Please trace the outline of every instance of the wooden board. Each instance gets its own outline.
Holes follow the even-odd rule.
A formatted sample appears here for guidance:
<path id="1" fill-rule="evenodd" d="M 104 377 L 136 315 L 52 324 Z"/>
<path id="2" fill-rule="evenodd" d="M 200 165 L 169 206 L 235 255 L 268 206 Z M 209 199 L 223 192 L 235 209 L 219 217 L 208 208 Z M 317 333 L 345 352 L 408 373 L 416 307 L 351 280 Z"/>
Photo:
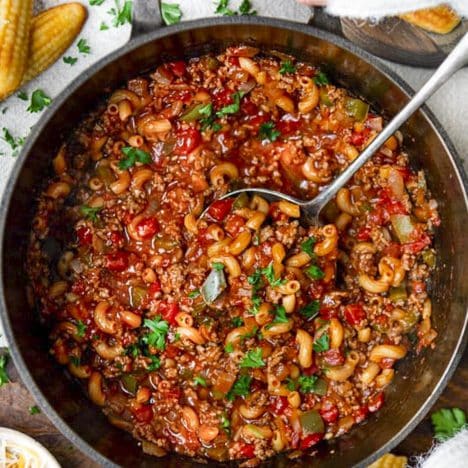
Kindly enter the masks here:
<path id="1" fill-rule="evenodd" d="M 8 369 L 12 382 L 0 388 L 0 425 L 21 431 L 33 437 L 45 446 L 57 459 L 64 468 L 76 468 L 80 467 L 93 468 L 98 468 L 99 465 L 91 461 L 88 457 L 72 446 L 70 442 L 58 432 L 58 431 L 44 414 L 30 415 L 29 408 L 35 404 L 34 400 L 21 382 L 17 372 L 10 361 Z M 468 389 L 465 384 L 468 380 L 468 349 L 467 349 L 455 374 L 448 386 L 435 405 L 433 410 L 448 407 L 458 406 L 468 412 Z M 394 449 L 393 453 L 410 457 L 423 453 L 429 449 L 433 443 L 431 425 L 428 415 L 419 425 L 398 447 Z"/>

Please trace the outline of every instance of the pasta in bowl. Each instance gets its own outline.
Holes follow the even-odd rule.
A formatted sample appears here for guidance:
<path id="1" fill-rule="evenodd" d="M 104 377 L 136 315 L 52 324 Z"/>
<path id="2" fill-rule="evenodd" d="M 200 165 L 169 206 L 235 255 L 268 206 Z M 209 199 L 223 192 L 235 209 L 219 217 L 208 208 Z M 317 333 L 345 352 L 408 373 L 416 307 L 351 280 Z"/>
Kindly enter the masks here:
<path id="1" fill-rule="evenodd" d="M 99 405 L 112 423 L 134 434 L 147 453 L 162 456 L 172 451 L 193 457 L 220 461 L 248 459 L 249 466 L 283 451 L 293 458 L 313 451 L 322 440 L 338 437 L 383 407 L 385 387 L 393 381 L 395 363 L 411 351 L 434 345 L 436 333 L 431 324 L 431 301 L 425 288 L 436 259 L 432 243 L 433 231 L 440 223 L 436 205 L 426 186 L 424 173 L 411 171 L 400 133 L 391 138 L 338 195 L 325 212 L 326 225 L 306 228 L 299 224 L 300 207 L 287 202 L 271 203 L 259 196 L 215 200 L 236 185 L 270 187 L 305 198 L 312 197 L 357 155 L 382 127 L 382 117 L 369 111 L 369 104 L 330 83 L 324 71 L 281 54 L 261 55 L 255 47 L 239 46 L 184 62 L 168 62 L 114 92 L 103 106 L 87 118 L 53 159 L 54 176 L 40 195 L 28 253 L 31 290 L 50 333 L 52 356 L 83 384 L 92 402 Z M 208 205 L 207 216 L 199 216 Z"/>

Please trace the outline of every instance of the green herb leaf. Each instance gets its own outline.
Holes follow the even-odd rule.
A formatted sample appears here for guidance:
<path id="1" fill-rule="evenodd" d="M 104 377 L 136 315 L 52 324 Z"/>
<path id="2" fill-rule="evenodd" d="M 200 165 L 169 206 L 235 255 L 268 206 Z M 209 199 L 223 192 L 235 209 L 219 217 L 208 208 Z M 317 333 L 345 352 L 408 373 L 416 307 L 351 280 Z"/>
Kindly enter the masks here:
<path id="1" fill-rule="evenodd" d="M 261 305 L 262 301 L 262 300 L 259 296 L 253 295 L 251 299 L 252 303 L 252 306 L 250 310 L 249 311 L 252 315 L 256 315 L 258 313 L 260 305 Z"/>
<path id="2" fill-rule="evenodd" d="M 277 306 L 274 310 L 275 317 L 272 323 L 274 324 L 279 323 L 286 323 L 290 322 L 286 314 L 286 310 L 285 310 L 284 306 L 280 305 L 281 306 Z"/>
<path id="3" fill-rule="evenodd" d="M 212 263 L 212 268 L 216 271 L 220 271 L 224 269 L 224 264 L 220 262 L 216 262 Z"/>
<path id="4" fill-rule="evenodd" d="M 98 6 L 103 4 L 105 0 L 89 0 L 89 4 L 92 6 Z"/>
<path id="5" fill-rule="evenodd" d="M 24 91 L 20 91 L 17 95 L 18 98 L 24 101 L 27 101 L 28 100 L 28 96 L 26 92 Z"/>
<path id="6" fill-rule="evenodd" d="M 255 10 L 252 11 L 252 6 L 250 0 L 243 0 L 240 6 L 239 7 L 239 11 L 241 15 L 246 15 L 248 16 L 257 15 L 257 11 Z"/>
<path id="7" fill-rule="evenodd" d="M 451 408 L 449 409 L 440 409 L 431 415 L 431 419 L 436 439 L 442 442 L 446 440 L 454 435 L 463 428 L 468 427 L 466 415 L 464 411 L 458 408 Z"/>
<path id="8" fill-rule="evenodd" d="M 136 344 L 130 344 L 125 350 L 125 354 L 128 355 L 132 356 L 134 358 L 138 357 L 141 353 L 141 351 L 138 345 Z"/>
<path id="9" fill-rule="evenodd" d="M 72 365 L 76 366 L 74 367 L 79 367 L 81 365 L 81 361 L 80 357 L 75 355 L 71 355 L 70 357 L 69 355 L 69 359 Z"/>
<path id="10" fill-rule="evenodd" d="M 103 207 L 102 206 L 98 207 L 91 207 L 87 205 L 82 205 L 80 208 L 82 215 L 89 219 L 94 223 L 98 221 L 98 215 L 99 211 L 101 211 Z"/>
<path id="11" fill-rule="evenodd" d="M 305 273 L 312 279 L 317 280 L 323 279 L 325 275 L 323 271 L 319 266 L 315 265 L 310 265 L 309 267 L 305 269 Z"/>
<path id="12" fill-rule="evenodd" d="M 253 287 L 252 289 L 256 291 L 257 290 L 262 287 L 262 282 L 263 284 L 262 277 L 262 269 L 256 269 L 253 274 L 248 276 L 247 279 L 248 283 Z"/>
<path id="13" fill-rule="evenodd" d="M 207 386 L 207 384 L 206 379 L 200 376 L 197 376 L 193 378 L 195 386 L 197 386 L 199 385 L 206 388 Z"/>
<path id="14" fill-rule="evenodd" d="M 105 22 L 101 22 L 100 28 L 98 28 L 102 31 L 108 30 L 109 28 L 109 27 Z"/>
<path id="15" fill-rule="evenodd" d="M 241 375 L 235 382 L 227 394 L 226 397 L 227 400 L 232 401 L 238 396 L 247 396 L 250 391 L 250 386 L 252 378 L 247 375 Z"/>
<path id="16" fill-rule="evenodd" d="M 77 46 L 77 47 L 80 53 L 85 54 L 90 54 L 90 47 L 88 44 L 86 39 L 82 38 L 78 41 Z"/>
<path id="17" fill-rule="evenodd" d="M 297 383 L 291 378 L 289 377 L 285 380 L 286 384 L 286 388 L 291 391 L 295 391 L 297 387 Z"/>
<path id="18" fill-rule="evenodd" d="M 42 90 L 39 89 L 34 91 L 31 97 L 31 102 L 27 110 L 29 112 L 34 113 L 42 111 L 45 107 L 49 106 L 52 101 L 51 98 L 46 95 Z"/>
<path id="19" fill-rule="evenodd" d="M 142 338 L 142 340 L 145 344 L 149 345 L 161 350 L 165 350 L 165 340 L 169 329 L 169 325 L 167 321 L 163 320 L 159 315 L 153 319 L 144 319 L 144 327 L 148 328 L 152 331 Z"/>
<path id="20" fill-rule="evenodd" d="M 314 246 L 316 242 L 316 238 L 312 236 L 308 238 L 308 239 L 301 243 L 301 250 L 306 253 L 312 258 L 316 257 L 315 256 L 314 250 Z"/>
<path id="21" fill-rule="evenodd" d="M 73 65 L 77 62 L 78 58 L 70 56 L 67 56 L 63 57 L 63 62 L 70 65 Z"/>
<path id="22" fill-rule="evenodd" d="M 320 353 L 329 350 L 329 339 L 328 334 L 324 333 L 318 338 L 318 339 L 314 341 L 313 346 L 313 350 Z"/>
<path id="23" fill-rule="evenodd" d="M 126 0 L 121 8 L 119 0 L 115 0 L 115 8 L 113 8 L 108 12 L 113 18 L 112 23 L 114 27 L 118 27 L 123 25 L 127 23 L 131 24 L 132 20 L 132 8 L 133 2 L 130 0 Z"/>
<path id="24" fill-rule="evenodd" d="M 171 4 L 163 2 L 161 4 L 161 12 L 163 20 L 166 25 L 171 25 L 179 23 L 181 19 L 182 15 L 179 4 Z"/>
<path id="25" fill-rule="evenodd" d="M 261 124 L 259 130 L 259 137 L 263 140 L 268 140 L 272 142 L 276 141 L 279 136 L 282 135 L 280 131 L 276 129 L 275 124 L 275 123 L 271 121 Z"/>
<path id="26" fill-rule="evenodd" d="M 8 356 L 7 355 L 3 355 L 1 356 L 0 357 L 0 387 L 5 384 L 9 382 L 10 382 L 9 376 L 8 376 L 6 367 L 7 367 L 8 360 Z"/>
<path id="27" fill-rule="evenodd" d="M 1 137 L 11 148 L 13 151 L 12 156 L 16 157 L 20 147 L 24 144 L 25 138 L 23 137 L 16 137 L 18 138 L 13 137 L 7 128 L 3 127 L 2 132 L 3 130 L 3 137 Z"/>
<path id="28" fill-rule="evenodd" d="M 240 363 L 240 368 L 257 368 L 265 366 L 265 363 L 262 358 L 262 348 L 256 348 L 247 352 L 243 359 Z"/>
<path id="29" fill-rule="evenodd" d="M 321 86 L 329 84 L 329 82 L 328 78 L 324 73 L 320 71 L 320 72 L 316 74 L 314 78 L 314 82 L 318 85 Z"/>
<path id="30" fill-rule="evenodd" d="M 244 324 L 244 320 L 240 317 L 236 316 L 238 317 L 233 317 L 231 321 L 232 325 L 237 328 L 238 327 L 242 326 Z"/>
<path id="31" fill-rule="evenodd" d="M 148 371 L 152 372 L 160 368 L 161 364 L 160 358 L 158 356 L 153 355 L 149 356 L 152 362 L 148 365 Z"/>
<path id="32" fill-rule="evenodd" d="M 299 387 L 299 391 L 302 393 L 310 393 L 314 392 L 315 388 L 315 385 L 318 378 L 314 375 L 310 376 L 301 376 L 299 377 L 297 382 Z"/>
<path id="33" fill-rule="evenodd" d="M 86 324 L 80 320 L 78 320 L 76 325 L 77 329 L 77 336 L 82 338 L 83 336 L 84 338 L 87 328 Z"/>
<path id="34" fill-rule="evenodd" d="M 318 300 L 314 300 L 299 310 L 299 313 L 306 318 L 310 320 L 313 319 L 318 316 L 320 307 L 320 301 Z"/>
<path id="35" fill-rule="evenodd" d="M 228 434 L 230 434 L 230 425 L 231 427 L 230 421 L 227 417 L 225 413 L 223 413 L 220 417 L 220 425 L 223 430 Z"/>
<path id="36" fill-rule="evenodd" d="M 294 73 L 296 72 L 296 68 L 293 63 L 289 60 L 287 60 L 283 62 L 282 61 L 281 66 L 279 72 L 283 75 L 289 73 Z"/>
<path id="37" fill-rule="evenodd" d="M 150 154 L 138 148 L 130 147 L 123 147 L 121 150 L 125 157 L 120 160 L 118 166 L 121 170 L 126 170 L 133 166 L 138 162 L 145 164 L 150 164 L 152 161 Z"/>
<path id="38" fill-rule="evenodd" d="M 271 262 L 268 266 L 262 270 L 262 273 L 272 287 L 277 287 L 287 282 L 285 279 L 277 278 L 275 277 L 275 273 L 273 267 L 273 262 Z"/>
<path id="39" fill-rule="evenodd" d="M 234 349 L 233 343 L 228 343 L 225 347 L 224 349 L 226 353 L 231 353 L 235 350 Z"/>
<path id="40" fill-rule="evenodd" d="M 197 297 L 201 294 L 199 289 L 194 289 L 196 290 L 191 291 L 188 295 L 189 298 L 193 299 Z"/>
<path id="41" fill-rule="evenodd" d="M 224 16 L 233 16 L 237 14 L 235 11 L 228 8 L 229 0 L 219 0 L 217 7 L 215 11 L 216 14 L 220 14 Z"/>
<path id="42" fill-rule="evenodd" d="M 232 95 L 234 102 L 220 109 L 216 114 L 218 117 L 222 117 L 230 114 L 234 114 L 240 111 L 240 100 L 243 96 L 243 93 L 237 92 Z"/>
<path id="43" fill-rule="evenodd" d="M 29 411 L 30 415 L 34 415 L 42 413 L 41 412 L 40 408 L 36 405 L 29 407 Z"/>

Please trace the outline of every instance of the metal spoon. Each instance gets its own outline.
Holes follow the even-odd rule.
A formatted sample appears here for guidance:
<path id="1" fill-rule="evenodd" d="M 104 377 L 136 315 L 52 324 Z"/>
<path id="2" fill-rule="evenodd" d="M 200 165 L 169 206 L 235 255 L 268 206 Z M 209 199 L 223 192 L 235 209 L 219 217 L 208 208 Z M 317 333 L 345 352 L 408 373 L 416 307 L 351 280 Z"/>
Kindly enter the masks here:
<path id="1" fill-rule="evenodd" d="M 302 214 L 301 221 L 307 225 L 320 225 L 319 217 L 320 213 L 325 206 L 350 179 L 374 154 L 399 127 L 410 118 L 416 110 L 458 70 L 468 64 L 468 33 L 467 33 L 426 83 L 354 161 L 331 183 L 327 186 L 312 200 L 304 201 L 277 191 L 261 188 L 245 188 L 230 192 L 219 199 L 226 199 L 244 193 L 261 194 L 267 199 L 271 201 L 285 200 L 300 205 Z"/>

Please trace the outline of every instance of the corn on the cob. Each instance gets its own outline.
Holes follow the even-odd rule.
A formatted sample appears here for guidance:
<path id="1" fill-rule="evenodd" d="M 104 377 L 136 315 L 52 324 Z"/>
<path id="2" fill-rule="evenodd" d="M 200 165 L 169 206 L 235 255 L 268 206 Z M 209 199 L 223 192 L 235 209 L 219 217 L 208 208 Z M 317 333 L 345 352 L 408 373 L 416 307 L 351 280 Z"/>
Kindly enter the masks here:
<path id="1" fill-rule="evenodd" d="M 32 13 L 32 0 L 0 0 L 0 100 L 4 98 L 15 90 L 20 84 L 26 68 L 28 54 L 30 33 L 30 25 Z"/>
<path id="2" fill-rule="evenodd" d="M 41 13 L 32 19 L 31 26 L 31 37 L 29 58 L 26 71 L 23 79 L 23 83 L 27 82 L 42 72 L 55 62 L 65 51 L 69 47 L 80 31 L 87 16 L 87 12 L 85 7 L 78 3 L 68 3 L 47 10 Z"/>
<path id="3" fill-rule="evenodd" d="M 389 453 L 384 455 L 367 468 L 405 468 L 407 465 L 407 458 L 403 456 L 396 456 Z"/>

